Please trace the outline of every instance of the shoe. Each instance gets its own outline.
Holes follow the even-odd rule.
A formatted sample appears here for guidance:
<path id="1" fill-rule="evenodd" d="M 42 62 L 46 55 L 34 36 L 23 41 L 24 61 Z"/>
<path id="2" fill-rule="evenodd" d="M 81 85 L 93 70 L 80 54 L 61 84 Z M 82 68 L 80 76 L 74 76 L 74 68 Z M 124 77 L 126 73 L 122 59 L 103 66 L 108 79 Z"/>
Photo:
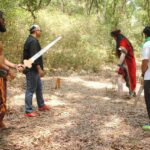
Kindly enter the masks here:
<path id="1" fill-rule="evenodd" d="M 150 124 L 146 124 L 148 125 L 145 125 L 141 128 L 144 130 L 150 130 Z"/>
<path id="2" fill-rule="evenodd" d="M 28 117 L 36 117 L 40 115 L 40 114 L 36 112 L 32 112 L 30 113 L 26 113 L 25 116 Z"/>
<path id="3" fill-rule="evenodd" d="M 134 92 L 129 92 L 130 97 L 133 98 L 131 97 L 136 97 L 136 93 Z"/>
<path id="4" fill-rule="evenodd" d="M 50 109 L 50 107 L 46 105 L 42 105 L 44 106 L 38 108 L 39 111 L 49 111 Z"/>

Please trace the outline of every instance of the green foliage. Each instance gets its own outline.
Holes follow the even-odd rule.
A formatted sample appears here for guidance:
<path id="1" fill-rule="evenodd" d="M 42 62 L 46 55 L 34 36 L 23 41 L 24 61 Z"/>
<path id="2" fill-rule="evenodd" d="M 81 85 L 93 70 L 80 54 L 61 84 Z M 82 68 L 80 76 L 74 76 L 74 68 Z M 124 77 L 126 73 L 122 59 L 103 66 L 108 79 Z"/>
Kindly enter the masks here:
<path id="1" fill-rule="evenodd" d="M 55 46 L 53 52 L 50 51 L 48 55 L 44 57 L 47 64 L 47 66 L 56 68 L 57 67 L 61 67 L 65 69 L 73 68 L 78 70 L 79 69 L 84 69 L 99 70 L 102 63 L 103 62 L 99 60 L 103 60 L 106 56 L 106 51 L 100 51 L 100 47 L 103 47 L 100 42 L 102 37 L 100 32 L 102 32 L 98 22 L 97 23 L 96 18 L 90 17 L 86 18 L 81 16 L 76 18 L 73 17 L 75 16 L 67 16 L 64 14 L 57 14 L 57 20 L 55 20 L 56 16 L 56 12 L 54 16 L 49 14 L 50 15 L 43 17 L 40 13 L 39 16 L 43 19 L 42 22 L 41 22 L 43 29 L 46 29 L 46 31 L 43 30 L 43 35 L 47 35 L 47 39 L 45 36 L 46 41 L 41 40 L 42 43 L 48 43 L 53 36 L 54 39 L 54 35 L 59 35 L 60 33 L 63 37 L 63 39 L 57 44 L 60 44 Z M 48 17 L 50 21 L 46 21 Z M 45 22 L 45 25 L 43 24 L 42 23 Z M 99 38 L 98 34 L 100 34 Z"/>
<path id="2" fill-rule="evenodd" d="M 62 68 L 66 70 L 71 68 L 75 70 L 85 69 L 86 70 L 98 71 L 103 63 L 116 61 L 116 58 L 114 54 L 115 44 L 113 40 L 110 36 L 110 32 L 112 29 L 119 28 L 123 31 L 121 32 L 128 37 L 132 43 L 134 47 L 137 58 L 141 52 L 139 46 L 142 42 L 144 37 L 140 36 L 144 26 L 145 25 L 149 24 L 149 10 L 146 4 L 147 1 L 141 0 L 132 0 L 128 1 L 120 0 L 113 1 L 113 0 L 45 0 L 13 0 L 13 2 L 9 0 L 5 0 L 0 3 L 1 10 L 5 11 L 5 17 L 7 21 L 7 33 L 3 33 L 3 39 L 5 42 L 5 53 L 6 57 L 15 62 L 20 62 L 22 54 L 24 41 L 25 41 L 29 33 L 28 30 L 31 24 L 36 23 L 40 25 L 42 29 L 42 36 L 40 40 L 42 47 L 46 46 L 49 42 L 53 40 L 56 36 L 61 35 L 63 36 L 62 40 L 58 43 L 44 56 L 45 66 L 49 68 Z"/>
<path id="3" fill-rule="evenodd" d="M 31 15 L 35 21 L 36 17 L 36 14 L 35 13 L 40 10 L 40 9 L 46 7 L 44 6 L 50 5 L 48 4 L 52 1 L 50 0 L 20 0 L 19 2 L 19 6 L 32 14 Z"/>

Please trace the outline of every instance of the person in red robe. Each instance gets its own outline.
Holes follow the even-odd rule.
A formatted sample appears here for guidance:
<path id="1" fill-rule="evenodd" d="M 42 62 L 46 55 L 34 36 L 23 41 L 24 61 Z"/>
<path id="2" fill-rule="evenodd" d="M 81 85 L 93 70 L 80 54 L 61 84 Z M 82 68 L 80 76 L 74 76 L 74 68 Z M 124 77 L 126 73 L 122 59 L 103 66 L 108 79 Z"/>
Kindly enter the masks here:
<path id="1" fill-rule="evenodd" d="M 130 96 L 136 96 L 135 90 L 136 88 L 136 64 L 134 54 L 133 47 L 130 41 L 122 34 L 121 35 L 121 30 L 116 30 L 111 32 L 111 36 L 116 40 L 116 55 L 119 59 L 118 69 L 117 72 L 122 75 L 126 82 L 127 87 L 129 88 L 129 92 Z"/>

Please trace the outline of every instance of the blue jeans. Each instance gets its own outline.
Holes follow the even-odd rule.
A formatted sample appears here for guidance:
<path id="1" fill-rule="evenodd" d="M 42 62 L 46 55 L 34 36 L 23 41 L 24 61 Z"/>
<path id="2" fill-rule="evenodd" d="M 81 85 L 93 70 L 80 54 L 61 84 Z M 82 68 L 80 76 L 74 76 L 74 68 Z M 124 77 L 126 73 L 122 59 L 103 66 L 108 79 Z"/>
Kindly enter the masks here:
<path id="1" fill-rule="evenodd" d="M 34 71 L 30 71 L 26 73 L 26 82 L 27 84 L 25 96 L 25 112 L 28 113 L 32 112 L 33 110 L 32 105 L 32 101 L 33 95 L 35 92 L 36 96 L 38 107 L 42 107 L 44 105 L 44 101 L 42 91 L 42 84 L 39 74 Z"/>

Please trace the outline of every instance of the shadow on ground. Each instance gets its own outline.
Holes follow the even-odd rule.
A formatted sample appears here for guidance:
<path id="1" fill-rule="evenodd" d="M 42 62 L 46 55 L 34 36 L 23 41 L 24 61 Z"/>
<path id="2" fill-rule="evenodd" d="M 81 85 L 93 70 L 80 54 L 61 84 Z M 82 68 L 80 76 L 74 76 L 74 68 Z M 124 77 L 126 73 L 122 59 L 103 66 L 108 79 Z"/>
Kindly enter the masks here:
<path id="1" fill-rule="evenodd" d="M 137 150 L 148 150 L 150 145 L 149 142 L 149 133 L 141 129 L 142 125 L 147 122 L 147 114 L 143 98 L 142 96 L 136 107 L 134 105 L 134 99 L 126 99 L 118 97 L 116 90 L 112 84 L 113 77 L 109 74 L 105 75 L 101 74 L 97 75 L 61 77 L 61 88 L 56 90 L 54 88 L 55 82 L 55 78 L 48 77 L 44 79 L 43 83 L 44 85 L 44 90 L 45 102 L 52 107 L 52 110 L 48 112 L 40 112 L 40 116 L 35 118 L 28 118 L 24 117 L 24 91 L 21 84 L 14 88 L 13 83 L 11 83 L 11 88 L 9 88 L 8 97 L 8 112 L 5 118 L 5 120 L 11 128 L 2 131 L 0 141 L 2 143 L 0 148 L 18 150 L 65 150 L 130 150 L 128 149 Z M 33 100 L 34 109 L 37 110 L 35 96 Z M 19 81 L 22 82 L 23 79 Z"/>

